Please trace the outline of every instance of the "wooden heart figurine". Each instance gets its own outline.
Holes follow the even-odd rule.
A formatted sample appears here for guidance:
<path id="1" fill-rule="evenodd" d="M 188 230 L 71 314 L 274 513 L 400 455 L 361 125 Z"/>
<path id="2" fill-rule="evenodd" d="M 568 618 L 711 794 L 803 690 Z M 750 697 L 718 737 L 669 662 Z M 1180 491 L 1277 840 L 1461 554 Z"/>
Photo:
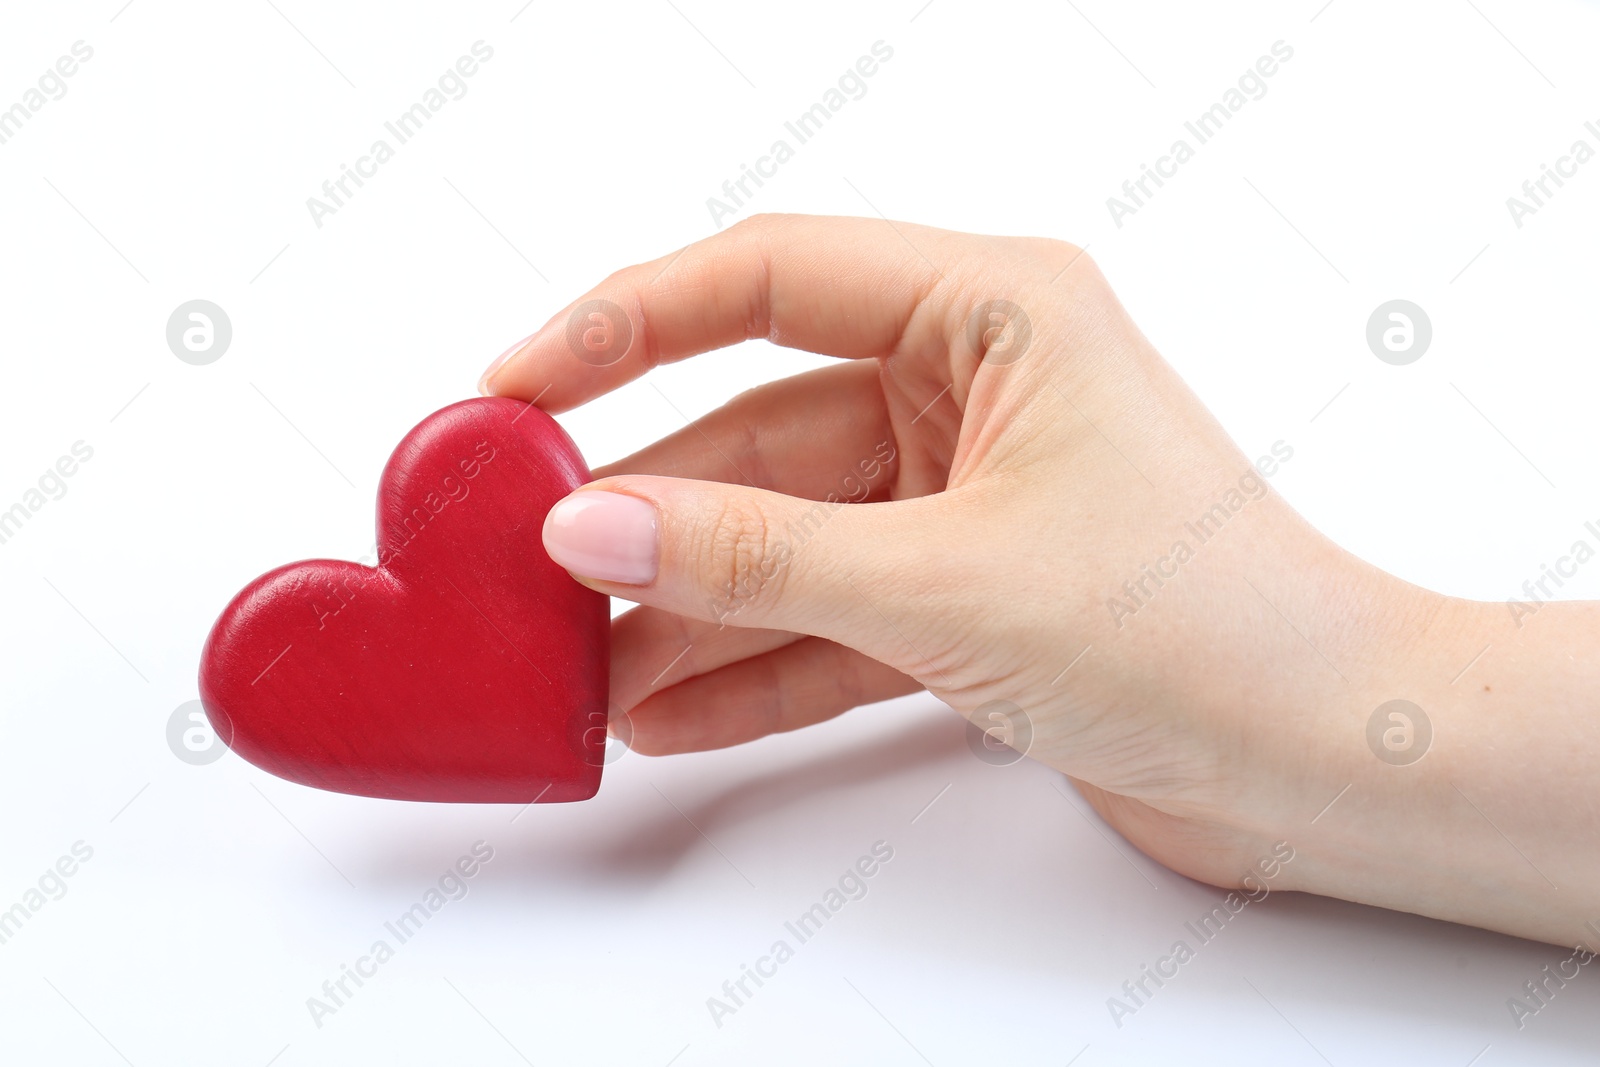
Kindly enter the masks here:
<path id="1" fill-rule="evenodd" d="M 402 440 L 383 471 L 378 493 L 376 565 L 318 559 L 279 567 L 252 582 L 232 600 L 213 627 L 202 654 L 199 694 L 217 735 L 244 759 L 277 776 L 322 789 L 374 797 L 427 801 L 528 803 L 583 800 L 595 795 L 601 779 L 608 705 L 609 617 L 606 597 L 580 585 L 546 555 L 540 536 L 549 508 L 590 477 L 581 456 L 560 426 L 544 412 L 513 399 L 485 398 L 456 403 L 429 416 Z"/>

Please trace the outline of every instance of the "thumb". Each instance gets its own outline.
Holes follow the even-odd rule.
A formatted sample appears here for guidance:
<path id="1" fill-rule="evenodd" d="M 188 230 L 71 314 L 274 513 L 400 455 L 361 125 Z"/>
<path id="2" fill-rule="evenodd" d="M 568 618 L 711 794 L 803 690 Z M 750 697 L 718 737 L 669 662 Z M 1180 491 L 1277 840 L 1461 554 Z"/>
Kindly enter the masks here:
<path id="1" fill-rule="evenodd" d="M 543 542 L 552 560 L 600 592 L 717 624 L 777 629 L 824 637 L 872 655 L 905 617 L 907 577 L 921 567 L 913 534 L 918 524 L 906 521 L 905 509 L 919 502 L 855 503 L 805 500 L 745 486 L 662 477 L 622 476 L 590 483 L 557 503 L 544 521 Z"/>

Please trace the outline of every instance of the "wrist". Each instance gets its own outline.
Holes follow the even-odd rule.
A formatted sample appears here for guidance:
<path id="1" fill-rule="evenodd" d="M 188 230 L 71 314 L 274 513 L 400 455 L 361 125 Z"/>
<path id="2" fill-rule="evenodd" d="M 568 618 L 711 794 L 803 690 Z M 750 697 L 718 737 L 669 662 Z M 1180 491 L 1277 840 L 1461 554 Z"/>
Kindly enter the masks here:
<path id="1" fill-rule="evenodd" d="M 1464 601 L 1429 593 L 1385 575 L 1371 583 L 1380 622 L 1368 636 L 1367 672 L 1346 694 L 1333 691 L 1325 721 L 1333 728 L 1325 747 L 1334 756 L 1317 777 L 1327 798 L 1299 830 L 1296 860 L 1287 874 L 1294 888 L 1562 944 L 1600 946 L 1600 907 L 1595 856 L 1594 720 L 1587 702 L 1573 699 L 1578 673 L 1595 674 L 1546 642 L 1572 639 L 1589 620 L 1570 617 L 1541 637 L 1516 626 L 1505 605 Z M 1584 605 L 1547 605 L 1555 616 Z"/>

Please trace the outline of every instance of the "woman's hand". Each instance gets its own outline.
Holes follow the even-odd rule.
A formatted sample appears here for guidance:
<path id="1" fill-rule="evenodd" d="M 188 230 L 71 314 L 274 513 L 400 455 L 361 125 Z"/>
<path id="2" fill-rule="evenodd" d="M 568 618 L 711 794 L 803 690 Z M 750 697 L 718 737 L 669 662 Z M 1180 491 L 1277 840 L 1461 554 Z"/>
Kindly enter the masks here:
<path id="1" fill-rule="evenodd" d="M 608 469 L 552 511 L 544 531 L 548 553 L 588 586 L 642 605 L 615 622 L 612 699 L 629 718 L 632 748 L 656 755 L 733 745 L 922 688 L 1071 777 L 1095 809 L 1140 849 L 1184 875 L 1235 887 L 1285 840 L 1296 851 L 1273 882 L 1573 944 L 1584 909 L 1551 905 L 1553 885 L 1586 886 L 1597 919 L 1594 787 L 1588 792 L 1587 859 L 1552 850 L 1530 871 L 1506 845 L 1516 788 L 1484 786 L 1483 731 L 1493 729 L 1487 664 L 1456 691 L 1450 675 L 1510 625 L 1485 607 L 1449 600 L 1388 577 L 1325 540 L 1268 488 L 1268 478 L 1293 457 L 1294 441 L 1267 442 L 1244 455 L 1142 336 L 1083 251 L 1055 240 L 974 236 L 879 220 L 760 216 L 657 261 L 618 271 L 488 372 L 484 390 L 565 411 L 667 363 L 752 338 L 842 358 L 841 364 L 761 387 Z M 1410 767 L 1384 761 L 1366 740 L 1377 707 L 1399 697 L 1427 706 L 1441 752 Z M 1547 826 L 1532 825 L 1518 844 L 1537 850 Z M 1496 894 L 1535 892 L 1539 902 L 1495 903 Z M 1480 895 L 1458 884 L 1463 875 L 1486 882 Z M 1586 726 L 1590 766 L 1600 744 Z"/>

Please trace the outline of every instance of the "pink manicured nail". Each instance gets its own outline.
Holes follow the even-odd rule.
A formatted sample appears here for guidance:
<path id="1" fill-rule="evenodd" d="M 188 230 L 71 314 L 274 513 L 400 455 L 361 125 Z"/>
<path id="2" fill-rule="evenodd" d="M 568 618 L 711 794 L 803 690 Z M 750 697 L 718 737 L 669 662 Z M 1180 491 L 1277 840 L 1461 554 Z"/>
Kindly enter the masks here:
<path id="1" fill-rule="evenodd" d="M 492 395 L 489 390 L 490 380 L 512 355 L 527 345 L 536 335 L 529 335 L 508 348 L 491 363 L 481 376 L 478 387 L 481 395 Z"/>
<path id="2" fill-rule="evenodd" d="M 550 512 L 544 525 L 543 539 L 546 550 L 557 564 L 583 577 L 634 585 L 646 585 L 656 577 L 658 564 L 658 522 L 655 508 L 643 499 L 626 494 L 597 490 L 576 492 L 559 502 Z"/>

